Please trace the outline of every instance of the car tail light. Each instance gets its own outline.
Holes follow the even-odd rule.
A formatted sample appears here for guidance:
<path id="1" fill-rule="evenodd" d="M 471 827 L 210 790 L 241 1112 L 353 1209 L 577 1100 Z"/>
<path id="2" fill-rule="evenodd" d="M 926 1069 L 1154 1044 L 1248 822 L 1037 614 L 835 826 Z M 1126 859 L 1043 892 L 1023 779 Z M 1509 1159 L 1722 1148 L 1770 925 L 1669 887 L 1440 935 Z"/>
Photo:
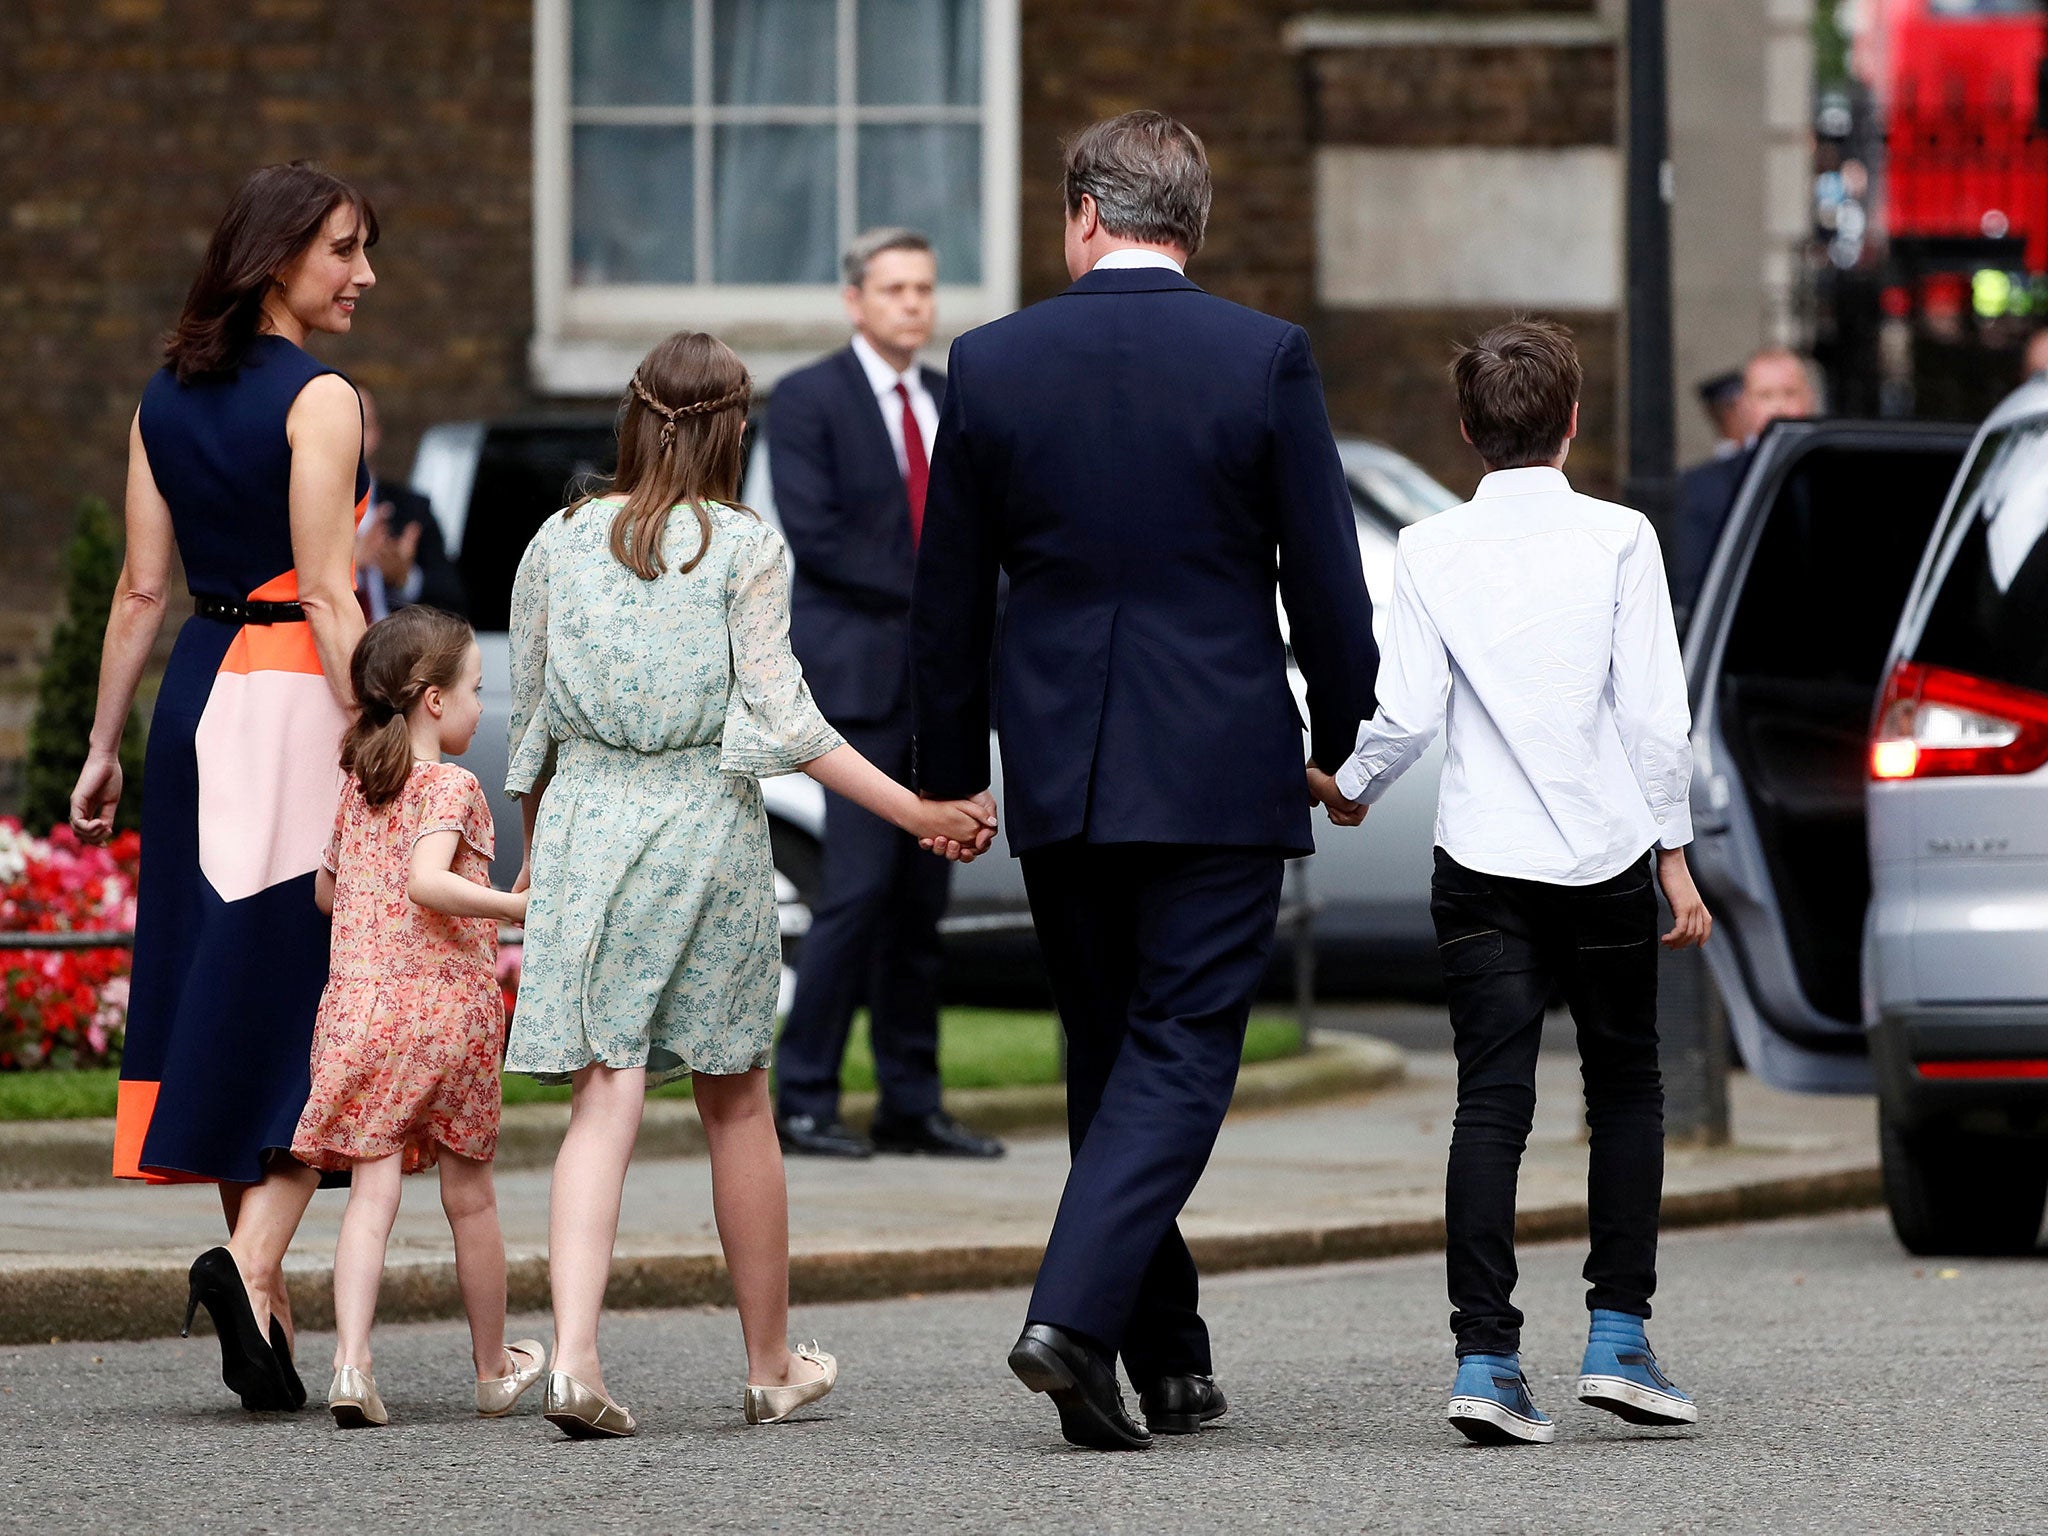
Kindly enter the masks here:
<path id="1" fill-rule="evenodd" d="M 1912 662 L 1900 662 L 1889 677 L 1878 708 L 1871 749 L 1870 770 L 1873 780 L 1897 780 L 1943 776 L 2028 774 L 2048 762 L 2048 695 Z"/>

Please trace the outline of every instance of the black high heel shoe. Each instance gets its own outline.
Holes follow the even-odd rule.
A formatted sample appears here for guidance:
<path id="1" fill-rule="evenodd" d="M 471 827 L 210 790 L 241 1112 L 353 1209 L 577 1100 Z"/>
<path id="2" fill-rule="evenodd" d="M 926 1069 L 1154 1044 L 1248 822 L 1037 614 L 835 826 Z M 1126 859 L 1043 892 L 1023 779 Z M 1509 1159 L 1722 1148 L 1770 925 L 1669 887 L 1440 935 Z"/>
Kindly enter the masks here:
<path id="1" fill-rule="evenodd" d="M 181 1336 L 189 1336 L 192 1319 L 200 1306 L 205 1305 L 222 1345 L 222 1380 L 249 1411 L 288 1411 L 296 1407 L 274 1349 L 258 1328 L 238 1267 L 226 1247 L 215 1247 L 198 1256 L 189 1270 L 188 1304 Z"/>
<path id="2" fill-rule="evenodd" d="M 278 1319 L 272 1316 L 269 1327 L 269 1342 L 294 1409 L 303 1408 L 308 1399 L 308 1394 L 296 1369 L 291 1346 Z"/>

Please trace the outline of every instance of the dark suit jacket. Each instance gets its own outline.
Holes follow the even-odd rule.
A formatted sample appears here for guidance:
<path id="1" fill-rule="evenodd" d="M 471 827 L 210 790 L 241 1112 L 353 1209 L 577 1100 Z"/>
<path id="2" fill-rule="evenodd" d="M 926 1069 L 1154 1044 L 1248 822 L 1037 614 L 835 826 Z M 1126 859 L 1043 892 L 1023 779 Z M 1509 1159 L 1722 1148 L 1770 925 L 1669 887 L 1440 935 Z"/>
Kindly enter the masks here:
<path id="1" fill-rule="evenodd" d="M 416 554 L 416 565 L 423 581 L 416 602 L 460 615 L 466 614 L 466 591 L 459 572 L 447 554 L 443 536 L 428 498 L 405 484 L 378 479 L 373 486 L 371 516 L 385 503 L 391 504 L 390 533 L 400 534 L 416 523 L 422 530 Z M 394 608 L 405 605 L 396 600 L 397 594 L 390 594 Z"/>
<path id="2" fill-rule="evenodd" d="M 775 506 L 797 566 L 792 595 L 791 642 L 820 710 L 836 725 L 878 723 L 903 710 L 907 702 L 908 620 L 915 560 L 905 484 L 868 377 L 850 346 L 780 380 L 773 393 L 766 425 Z M 923 368 L 925 387 L 944 405 L 945 375 Z"/>
<path id="3" fill-rule="evenodd" d="M 962 336 L 952 350 L 912 607 L 912 661 L 920 788 L 939 797 L 971 794 L 989 785 L 990 658 L 999 569 L 1010 577 L 997 680 L 1007 833 L 1016 852 L 1067 839 L 1310 849 L 1300 718 L 1290 692 L 1275 596 L 1276 575 L 1308 693 L 1314 759 L 1332 770 L 1351 752 L 1360 720 L 1372 714 L 1377 661 L 1351 503 L 1307 338 L 1299 327 L 1218 299 L 1169 269 L 1094 271 L 1059 296 Z"/>
<path id="4" fill-rule="evenodd" d="M 1753 445 L 1733 454 L 1705 461 L 1681 473 L 1677 487 L 1677 522 L 1670 576 L 1671 597 L 1675 611 L 1688 614 L 1696 602 L 1707 571 L 1740 488 L 1756 452 Z"/>

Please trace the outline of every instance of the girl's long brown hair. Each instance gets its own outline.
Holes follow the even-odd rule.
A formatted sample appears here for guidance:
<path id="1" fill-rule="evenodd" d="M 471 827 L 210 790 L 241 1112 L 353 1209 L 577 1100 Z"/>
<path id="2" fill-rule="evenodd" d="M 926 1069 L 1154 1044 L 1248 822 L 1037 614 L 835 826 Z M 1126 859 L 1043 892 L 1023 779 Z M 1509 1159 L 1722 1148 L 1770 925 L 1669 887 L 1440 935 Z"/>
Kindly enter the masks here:
<path id="1" fill-rule="evenodd" d="M 609 545 L 614 556 L 644 580 L 653 580 L 667 568 L 662 549 L 670 511 L 683 503 L 691 504 L 699 526 L 699 547 L 678 570 L 693 570 L 708 550 L 713 528 L 705 503 L 718 502 L 746 511 L 737 499 L 744 463 L 743 448 L 750 383 L 746 367 L 726 344 L 706 333 L 678 332 L 655 346 L 640 363 L 619 411 L 619 465 L 608 487 L 569 508 L 569 516 L 599 495 L 624 495 L 624 502 L 613 518 Z"/>
<path id="2" fill-rule="evenodd" d="M 332 211 L 345 204 L 356 210 L 363 247 L 375 245 L 379 237 L 378 219 L 369 201 L 351 185 L 305 160 L 259 168 L 242 183 L 213 235 L 178 320 L 165 341 L 165 357 L 181 383 L 200 376 L 234 373 L 258 332 L 264 296 L 281 273 L 319 237 Z"/>
<path id="3" fill-rule="evenodd" d="M 353 653 L 349 672 L 359 711 L 341 742 L 341 767 L 357 780 L 367 805 L 376 808 L 388 804 L 402 793 L 414 764 L 407 715 L 429 687 L 450 688 L 457 682 L 475 633 L 465 620 L 435 608 L 411 605 L 368 627 Z"/>

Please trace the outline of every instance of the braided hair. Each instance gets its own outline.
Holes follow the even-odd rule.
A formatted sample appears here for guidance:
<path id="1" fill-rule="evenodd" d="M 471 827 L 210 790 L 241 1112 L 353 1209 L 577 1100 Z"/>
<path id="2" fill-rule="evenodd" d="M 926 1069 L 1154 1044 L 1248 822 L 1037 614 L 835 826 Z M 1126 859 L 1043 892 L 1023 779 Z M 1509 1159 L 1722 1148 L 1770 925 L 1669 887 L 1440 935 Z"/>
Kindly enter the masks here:
<path id="1" fill-rule="evenodd" d="M 450 688 L 458 681 L 475 633 L 465 620 L 428 606 L 409 606 L 370 626 L 352 654 L 349 675 L 359 710 L 342 740 L 342 770 L 355 778 L 368 805 L 375 809 L 391 802 L 403 791 L 414 764 L 408 715 L 429 688 Z"/>
<path id="2" fill-rule="evenodd" d="M 611 523 L 611 554 L 644 580 L 653 580 L 669 567 L 663 548 L 671 511 L 687 505 L 695 515 L 699 536 L 696 551 L 676 568 L 687 573 L 701 561 L 713 537 L 709 503 L 721 503 L 746 511 L 736 499 L 744 463 L 744 437 L 751 386 L 745 365 L 724 343 L 706 333 L 680 332 L 657 344 L 636 369 L 619 409 L 619 467 L 606 488 L 569 508 L 568 517 L 600 495 L 624 498 Z"/>

